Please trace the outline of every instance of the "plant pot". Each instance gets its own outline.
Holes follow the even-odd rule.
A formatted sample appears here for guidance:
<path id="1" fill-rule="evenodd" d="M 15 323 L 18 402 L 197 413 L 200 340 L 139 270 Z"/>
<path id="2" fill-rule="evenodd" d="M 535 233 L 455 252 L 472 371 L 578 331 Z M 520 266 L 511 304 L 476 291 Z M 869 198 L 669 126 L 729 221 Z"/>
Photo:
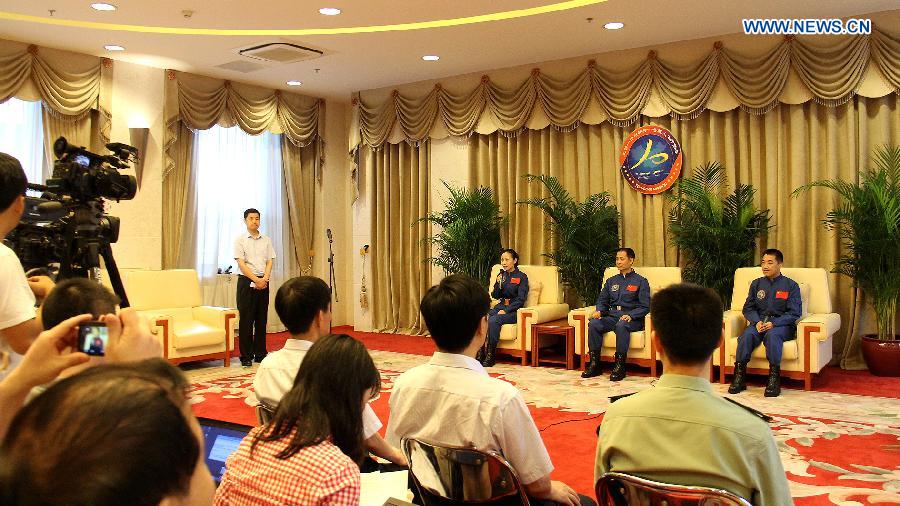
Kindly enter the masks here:
<path id="1" fill-rule="evenodd" d="M 900 341 L 896 335 L 894 340 L 880 340 L 873 335 L 866 335 L 861 337 L 861 344 L 863 356 L 870 372 L 874 375 L 895 377 L 900 376 Z"/>

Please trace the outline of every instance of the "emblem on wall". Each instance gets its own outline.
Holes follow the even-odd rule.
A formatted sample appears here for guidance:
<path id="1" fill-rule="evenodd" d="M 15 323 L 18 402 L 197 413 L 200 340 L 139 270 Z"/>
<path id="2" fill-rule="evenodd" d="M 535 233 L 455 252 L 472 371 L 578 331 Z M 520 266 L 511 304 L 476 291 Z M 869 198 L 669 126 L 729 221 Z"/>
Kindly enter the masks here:
<path id="1" fill-rule="evenodd" d="M 624 142 L 620 158 L 620 168 L 624 177 L 634 189 L 644 194 L 659 194 L 669 189 L 679 177 L 683 159 L 681 146 L 669 130 L 659 126 L 652 125 L 639 128 L 632 132 Z"/>

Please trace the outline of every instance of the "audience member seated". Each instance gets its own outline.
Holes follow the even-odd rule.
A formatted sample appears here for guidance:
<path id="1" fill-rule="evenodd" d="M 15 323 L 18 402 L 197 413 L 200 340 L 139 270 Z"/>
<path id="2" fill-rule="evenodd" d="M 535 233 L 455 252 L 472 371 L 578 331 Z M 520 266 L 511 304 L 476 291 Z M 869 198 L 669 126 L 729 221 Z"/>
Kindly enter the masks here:
<path id="1" fill-rule="evenodd" d="M 213 501 L 214 484 L 204 460 L 202 432 L 187 400 L 188 383 L 180 371 L 159 358 L 137 363 L 96 367 L 58 382 L 22 409 L 14 419 L 0 447 L 0 504 L 31 505 L 114 505 L 151 506 L 176 504 L 207 505 Z"/>
<path id="2" fill-rule="evenodd" d="M 327 284 L 319 278 L 308 276 L 301 276 L 289 280 L 281 286 L 276 294 L 275 303 L 276 311 L 290 335 L 282 349 L 269 354 L 261 363 L 254 379 L 253 386 L 258 400 L 267 406 L 275 407 L 286 393 L 294 386 L 297 372 L 309 349 L 320 337 L 330 333 L 332 313 L 331 292 Z M 398 449 L 387 444 L 378 432 L 383 425 L 367 403 L 362 412 L 365 447 L 372 453 L 399 466 L 406 466 L 405 456 Z M 378 470 L 377 465 L 370 458 L 363 461 L 363 472 Z M 336 361 L 335 367 L 344 370 L 345 366 Z"/>
<path id="3" fill-rule="evenodd" d="M 485 341 L 488 325 L 487 317 L 490 301 L 486 292 L 479 282 L 466 275 L 451 275 L 429 289 L 421 303 L 420 310 L 438 349 L 427 364 L 413 368 L 399 376 L 395 382 L 390 399 L 391 414 L 387 430 L 387 441 L 396 446 L 406 436 L 436 445 L 474 447 L 482 451 L 494 451 L 504 456 L 512 465 L 534 504 L 594 504 L 591 499 L 579 495 L 564 483 L 551 480 L 552 463 L 522 396 L 513 385 L 489 376 L 475 357 Z"/>
<path id="4" fill-rule="evenodd" d="M 293 388 L 284 395 L 269 423 L 252 430 L 226 462 L 226 470 L 216 494 L 216 505 L 240 504 L 359 505 L 360 489 L 359 464 L 366 454 L 363 438 L 362 410 L 380 390 L 380 375 L 363 344 L 349 336 L 341 334 L 322 337 L 312 345 L 300 365 Z"/>
<path id="5" fill-rule="evenodd" d="M 717 294 L 710 289 L 688 284 L 678 284 L 665 288 L 654 295 L 651 302 L 652 336 L 665 370 L 655 387 L 613 402 L 605 414 L 600 428 L 595 466 L 595 480 L 611 470 L 669 483 L 714 487 L 730 491 L 757 505 L 785 505 L 793 504 L 787 481 L 771 431 L 760 417 L 714 393 L 708 380 L 711 354 L 718 348 L 722 338 L 722 304 Z"/>

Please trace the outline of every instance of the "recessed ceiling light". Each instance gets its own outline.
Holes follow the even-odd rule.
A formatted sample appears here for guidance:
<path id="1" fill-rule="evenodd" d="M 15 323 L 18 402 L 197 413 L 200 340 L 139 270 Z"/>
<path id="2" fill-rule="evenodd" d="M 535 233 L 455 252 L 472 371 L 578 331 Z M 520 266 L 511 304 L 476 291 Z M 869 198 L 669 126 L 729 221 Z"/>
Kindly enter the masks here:
<path id="1" fill-rule="evenodd" d="M 439 56 L 435 55 L 424 55 L 423 57 L 422 55 L 422 60 L 427 61 L 437 61 L 441 58 Z"/>
<path id="2" fill-rule="evenodd" d="M 107 3 L 92 3 L 91 6 L 94 9 L 100 11 L 114 11 L 118 8 L 115 5 Z"/>
<path id="3" fill-rule="evenodd" d="M 104 48 L 109 51 L 123 51 L 126 49 L 122 46 L 118 45 L 105 45 Z"/>
<path id="4" fill-rule="evenodd" d="M 341 9 L 330 7 L 319 8 L 319 13 L 325 15 L 329 16 L 333 16 L 341 14 Z"/>
<path id="5" fill-rule="evenodd" d="M 286 84 L 290 86 L 301 86 L 303 82 L 295 80 L 291 80 L 286 82 Z"/>
<path id="6" fill-rule="evenodd" d="M 624 27 L 624 23 L 620 22 L 609 22 L 604 25 L 604 28 L 611 30 L 616 30 L 620 29 Z"/>

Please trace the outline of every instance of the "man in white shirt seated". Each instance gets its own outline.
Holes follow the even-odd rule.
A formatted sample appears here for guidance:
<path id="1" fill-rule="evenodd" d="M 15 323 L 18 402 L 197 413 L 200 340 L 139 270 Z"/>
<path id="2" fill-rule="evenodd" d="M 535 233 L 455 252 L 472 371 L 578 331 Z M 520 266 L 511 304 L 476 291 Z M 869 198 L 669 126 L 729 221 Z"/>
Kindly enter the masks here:
<path id="1" fill-rule="evenodd" d="M 253 381 L 253 386 L 257 399 L 273 409 L 293 386 L 297 372 L 306 353 L 316 340 L 330 333 L 332 314 L 331 292 L 327 284 L 317 277 L 303 276 L 289 279 L 278 290 L 274 303 L 278 315 L 290 334 L 283 349 L 268 354 L 261 363 Z M 363 411 L 363 428 L 366 448 L 375 455 L 400 466 L 406 466 L 406 459 L 398 449 L 388 444 L 378 433 L 383 425 L 368 403 Z M 374 470 L 364 464 L 363 471 Z"/>
<path id="2" fill-rule="evenodd" d="M 549 479 L 553 466 L 547 451 L 520 392 L 510 383 L 490 377 L 474 356 L 485 342 L 490 299 L 482 284 L 467 275 L 458 274 L 446 277 L 437 285 L 430 288 L 421 302 L 420 310 L 438 349 L 427 364 L 415 367 L 399 376 L 395 382 L 390 399 L 391 413 L 386 436 L 389 443 L 397 447 L 403 437 L 411 437 L 436 445 L 459 447 L 474 447 L 482 451 L 496 451 L 511 463 L 533 504 L 593 505 L 593 500 L 578 494 L 564 483 Z"/>

